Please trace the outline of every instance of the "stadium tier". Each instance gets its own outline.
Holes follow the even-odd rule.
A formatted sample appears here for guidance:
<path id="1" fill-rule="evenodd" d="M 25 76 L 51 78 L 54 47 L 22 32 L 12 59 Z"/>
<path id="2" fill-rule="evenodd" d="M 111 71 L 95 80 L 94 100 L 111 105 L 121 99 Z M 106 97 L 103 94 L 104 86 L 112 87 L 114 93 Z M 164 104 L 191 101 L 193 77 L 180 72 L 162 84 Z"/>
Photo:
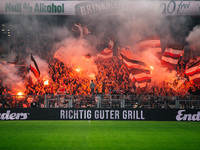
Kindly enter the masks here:
<path id="1" fill-rule="evenodd" d="M 7 0 L 0 3 L 0 107 L 4 109 L 17 108 L 39 108 L 94 109 L 114 108 L 119 109 L 192 109 L 199 110 L 200 79 L 199 70 L 200 64 L 199 41 L 199 1 L 127 1 L 33 1 L 21 0 L 15 1 Z"/>

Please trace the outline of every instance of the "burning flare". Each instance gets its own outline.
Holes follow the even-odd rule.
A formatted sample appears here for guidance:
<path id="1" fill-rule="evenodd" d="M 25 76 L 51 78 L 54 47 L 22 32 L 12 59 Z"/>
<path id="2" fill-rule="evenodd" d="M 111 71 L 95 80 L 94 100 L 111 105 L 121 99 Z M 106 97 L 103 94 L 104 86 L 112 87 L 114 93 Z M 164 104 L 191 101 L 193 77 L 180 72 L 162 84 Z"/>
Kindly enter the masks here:
<path id="1" fill-rule="evenodd" d="M 49 85 L 49 81 L 47 80 L 45 80 L 44 83 L 44 85 Z"/>
<path id="2" fill-rule="evenodd" d="M 25 94 L 23 92 L 19 92 L 17 93 L 17 97 L 19 100 L 25 97 L 23 95 Z"/>
<path id="3" fill-rule="evenodd" d="M 78 72 L 80 72 L 80 69 L 78 68 L 75 70 Z"/>
<path id="4" fill-rule="evenodd" d="M 18 92 L 17 94 L 18 96 L 22 96 L 23 94 L 23 92 Z"/>
<path id="5" fill-rule="evenodd" d="M 151 70 L 153 70 L 155 68 L 152 66 L 150 66 Z"/>

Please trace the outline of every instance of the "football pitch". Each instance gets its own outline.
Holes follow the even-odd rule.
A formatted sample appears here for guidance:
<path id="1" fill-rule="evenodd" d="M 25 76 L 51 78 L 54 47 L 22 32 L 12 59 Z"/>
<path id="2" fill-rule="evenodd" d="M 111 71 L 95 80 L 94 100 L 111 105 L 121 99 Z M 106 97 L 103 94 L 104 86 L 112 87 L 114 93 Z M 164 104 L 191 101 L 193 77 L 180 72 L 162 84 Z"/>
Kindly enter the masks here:
<path id="1" fill-rule="evenodd" d="M 129 149 L 133 150 L 142 149 L 159 149 L 171 149 L 184 150 L 192 149 L 196 150 L 200 148 L 200 122 L 190 122 L 150 121 L 0 121 L 0 149 L 3 150 L 9 149 L 18 150 L 27 150 L 31 149 L 36 150 L 52 149 L 65 150 L 83 150 L 97 150 L 95 149 L 104 150 L 125 150 Z"/>

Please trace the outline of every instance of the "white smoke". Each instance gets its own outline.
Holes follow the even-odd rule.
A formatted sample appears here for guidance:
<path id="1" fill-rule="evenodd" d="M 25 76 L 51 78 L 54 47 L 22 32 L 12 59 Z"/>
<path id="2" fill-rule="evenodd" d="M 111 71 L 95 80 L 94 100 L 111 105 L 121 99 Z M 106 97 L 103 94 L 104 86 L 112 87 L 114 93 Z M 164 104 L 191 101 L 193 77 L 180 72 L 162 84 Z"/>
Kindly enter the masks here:
<path id="1" fill-rule="evenodd" d="M 86 62 L 82 57 L 89 53 L 92 55 L 96 54 L 96 44 L 103 40 L 108 41 L 112 35 L 116 39 L 116 43 L 119 46 L 129 45 L 133 48 L 135 43 L 148 36 L 160 34 L 162 38 L 163 43 L 171 42 L 171 43 L 175 42 L 173 33 L 176 34 L 182 32 L 186 32 L 189 30 L 187 26 L 190 22 L 183 17 L 172 19 L 168 19 L 159 11 L 160 4 L 155 1 L 145 1 L 137 3 L 137 1 L 126 1 L 126 3 L 132 3 L 130 8 L 127 4 L 127 10 L 124 12 L 94 15 L 86 17 L 76 17 L 78 16 L 71 17 L 67 16 L 63 22 L 58 19 L 61 16 L 14 16 L 16 15 L 6 16 L 9 21 L 8 25 L 11 30 L 11 36 L 15 36 L 17 40 L 19 39 L 20 46 L 16 48 L 16 51 L 24 52 L 22 55 L 27 59 L 26 64 L 30 65 L 30 51 L 27 49 L 31 49 L 32 53 L 36 55 L 38 51 L 44 51 L 48 54 L 57 52 L 61 54 L 63 61 L 67 67 L 82 68 L 89 74 L 97 72 L 97 68 L 93 61 Z M 165 73 L 158 72 L 161 70 L 160 61 L 151 52 L 141 53 L 137 59 L 153 66 L 157 73 L 155 76 L 155 80 L 162 78 L 159 80 L 165 80 Z M 83 39 L 76 39 L 71 37 L 70 24 L 75 22 L 80 22 L 88 26 L 91 31 L 93 36 L 88 36 L 87 40 Z M 48 64 L 44 58 L 34 55 L 33 55 L 39 67 L 41 74 L 41 78 L 49 77 L 48 70 Z M 197 25 L 187 38 L 187 42 L 197 48 L 199 47 L 198 42 L 195 40 L 199 38 L 199 28 Z M 55 45 L 53 52 L 49 49 L 44 49 L 43 47 L 45 43 L 51 45 Z M 131 50 L 132 54 L 139 53 L 136 49 Z M 36 80 L 30 72 L 31 77 Z M 93 46 L 92 46 L 88 43 L 93 43 Z M 15 75 L 17 75 L 17 70 L 14 74 Z"/>
<path id="2" fill-rule="evenodd" d="M 200 54 L 199 49 L 200 45 L 199 41 L 200 37 L 200 26 L 198 25 L 199 26 L 195 26 L 192 31 L 191 31 L 186 39 L 186 40 L 189 44 L 189 46 L 192 50 L 192 55 L 195 56 L 195 55 L 198 56 Z"/>
<path id="3" fill-rule="evenodd" d="M 86 40 L 82 38 L 78 39 L 73 38 L 69 38 L 67 39 L 66 39 L 60 43 L 56 44 L 55 48 L 56 47 L 60 47 L 54 52 L 58 55 L 56 58 L 63 62 L 66 66 L 70 68 L 71 67 L 74 69 L 78 68 L 83 71 L 87 73 L 85 74 L 88 76 L 93 73 L 97 73 L 97 68 L 93 60 L 93 57 L 87 59 L 87 61 L 84 57 L 85 55 L 90 54 L 91 54 L 91 48 L 89 44 Z"/>
<path id="4" fill-rule="evenodd" d="M 40 73 L 40 78 L 41 80 L 50 79 L 49 70 L 48 66 L 49 68 L 49 66 L 47 62 L 45 62 L 47 61 L 42 59 L 37 55 L 33 55 L 34 58 L 38 66 Z M 37 80 L 33 73 L 30 71 L 29 72 L 27 75 L 27 77 L 31 76 L 33 80 L 33 82 L 36 82 Z M 28 58 L 27 56 L 26 62 L 28 66 L 29 67 L 31 63 L 31 54 Z"/>
<path id="5" fill-rule="evenodd" d="M 13 92 L 10 94 L 16 95 L 18 91 L 19 92 L 25 92 L 25 87 L 23 79 L 19 76 L 19 74 L 18 69 L 20 69 L 13 64 L 8 64 L 9 63 L 5 64 L 0 64 L 0 78 L 1 78 L 3 82 L 3 86 L 5 86 L 11 91 Z"/>

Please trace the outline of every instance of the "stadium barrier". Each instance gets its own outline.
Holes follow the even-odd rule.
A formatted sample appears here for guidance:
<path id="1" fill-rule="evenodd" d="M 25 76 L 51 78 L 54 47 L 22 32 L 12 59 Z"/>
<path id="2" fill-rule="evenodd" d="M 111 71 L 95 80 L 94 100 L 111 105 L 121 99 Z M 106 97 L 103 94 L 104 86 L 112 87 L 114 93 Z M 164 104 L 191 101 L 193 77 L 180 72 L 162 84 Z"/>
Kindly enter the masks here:
<path id="1" fill-rule="evenodd" d="M 0 111 L 0 120 L 115 120 L 142 121 L 200 121 L 200 109 L 132 109 L 134 108 L 128 109 L 120 108 L 116 109 L 112 108 L 105 109 L 101 108 L 45 108 L 41 109 L 33 108 L 1 108 Z"/>
<path id="2" fill-rule="evenodd" d="M 97 95 L 96 98 L 97 108 L 125 108 L 125 95 Z"/>
<path id="3" fill-rule="evenodd" d="M 28 108 L 32 107 L 43 108 L 128 108 L 155 109 L 153 108 L 160 109 L 164 108 L 167 109 L 173 109 L 175 108 L 180 109 L 178 108 L 185 109 L 199 109 L 200 107 L 200 96 L 198 95 L 174 96 L 162 96 L 140 95 L 63 95 L 51 94 L 47 94 L 45 95 L 1 95 L 0 98 L 0 108 Z"/>

